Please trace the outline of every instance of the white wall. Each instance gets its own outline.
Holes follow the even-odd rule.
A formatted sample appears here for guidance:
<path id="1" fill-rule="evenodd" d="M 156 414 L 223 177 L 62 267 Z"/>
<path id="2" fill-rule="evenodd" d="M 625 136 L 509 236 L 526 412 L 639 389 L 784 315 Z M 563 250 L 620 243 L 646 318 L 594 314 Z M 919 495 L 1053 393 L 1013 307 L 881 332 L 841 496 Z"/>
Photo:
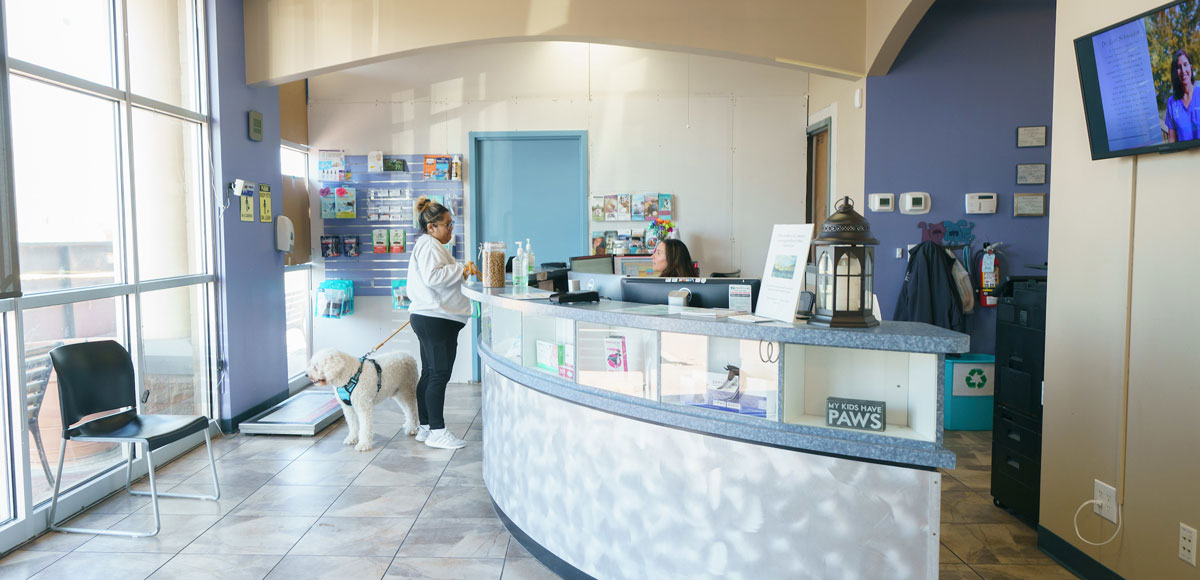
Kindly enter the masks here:
<path id="1" fill-rule="evenodd" d="M 795 70 L 716 58 L 619 47 L 559 42 L 497 44 L 441 50 L 311 78 L 309 92 L 310 143 L 314 149 L 339 148 L 353 155 L 377 149 L 396 154 L 447 153 L 467 154 L 470 131 L 587 130 L 589 147 L 589 190 L 596 194 L 651 191 L 675 194 L 675 220 L 704 273 L 741 268 L 745 276 L 760 276 L 772 224 L 804 222 L 805 145 L 807 74 Z M 353 318 L 338 321 L 318 320 L 314 326 L 314 349 L 334 346 L 352 352 L 369 348 L 386 334 L 379 325 L 401 324 L 405 313 L 392 314 L 387 298 L 359 298 Z M 644 223 L 592 223 L 592 230 L 641 229 Z M 470 377 L 469 357 L 461 350 L 453 381 Z M 318 251 L 314 248 L 315 281 L 325 277 Z M 313 239 L 316 244 L 323 226 L 318 214 L 313 216 Z M 469 344 L 465 330 L 459 345 Z M 468 181 L 472 163 L 466 159 Z"/>
<path id="2" fill-rule="evenodd" d="M 1200 470 L 1200 446 L 1196 445 L 1196 416 L 1200 411 L 1200 389 L 1196 388 L 1194 356 L 1200 346 L 1196 312 L 1188 298 L 1200 280 L 1200 264 L 1194 258 L 1194 211 L 1183 210 L 1195 196 L 1200 150 L 1091 161 L 1072 40 L 1160 5 L 1157 0 L 1058 0 L 1056 24 L 1049 263 L 1040 524 L 1124 578 L 1200 578 L 1200 572 L 1176 557 L 1179 522 L 1200 527 L 1200 504 L 1196 500 Z M 1123 530 L 1110 545 L 1092 548 L 1076 536 L 1073 518 L 1077 506 L 1091 498 L 1094 478 L 1117 486 L 1122 497 Z M 1104 541 L 1117 527 L 1084 509 L 1077 527 L 1090 542 Z M 1128 437 L 1122 458 L 1122 432 Z"/>
<path id="3" fill-rule="evenodd" d="M 355 154 L 378 148 L 390 153 L 467 153 L 469 131 L 588 130 L 590 191 L 596 194 L 655 191 L 675 194 L 675 214 L 684 239 L 706 273 L 741 268 L 746 276 L 760 275 L 772 223 L 801 223 L 804 215 L 805 144 L 807 73 L 723 59 L 621 47 L 555 42 L 490 45 L 453 49 L 381 63 L 314 78 L 310 83 L 310 130 L 314 147 L 339 147 Z M 642 229 L 644 222 L 592 223 L 592 230 Z"/>

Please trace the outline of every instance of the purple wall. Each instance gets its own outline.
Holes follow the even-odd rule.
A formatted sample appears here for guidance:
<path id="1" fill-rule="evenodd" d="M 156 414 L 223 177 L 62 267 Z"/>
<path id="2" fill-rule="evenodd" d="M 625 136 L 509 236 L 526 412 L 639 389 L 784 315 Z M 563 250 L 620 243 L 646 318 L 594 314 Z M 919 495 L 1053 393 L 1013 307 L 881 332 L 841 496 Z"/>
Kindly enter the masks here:
<path id="1" fill-rule="evenodd" d="M 920 221 L 966 220 L 975 222 L 975 251 L 986 241 L 1003 243 L 1002 274 L 1041 274 L 1023 266 L 1044 263 L 1047 258 L 1048 217 L 1013 217 L 1012 193 L 1048 193 L 1050 185 L 1015 186 L 1016 163 L 1046 163 L 1049 175 L 1052 104 L 1053 46 L 1055 23 L 1054 0 L 1009 0 L 1001 3 L 976 0 L 937 0 L 912 34 L 888 75 L 867 79 L 865 193 L 889 192 L 897 194 L 913 190 L 931 193 L 931 212 L 924 215 L 864 212 L 881 244 L 877 252 L 876 287 L 883 315 L 890 320 L 903 280 L 907 260 L 894 258 L 896 249 L 921 241 Z M 977 313 L 967 318 L 972 352 L 994 354 L 995 308 L 977 308 Z M 965 192 L 992 192 L 1000 194 L 997 214 L 967 215 L 964 210 Z M 1048 142 L 1045 148 L 1016 148 L 1016 127 L 1042 124 L 1048 127 Z"/>
<path id="2" fill-rule="evenodd" d="M 221 386 L 219 416 L 225 430 L 285 398 L 288 392 L 286 359 L 283 254 L 274 250 L 274 225 L 267 223 L 256 222 L 241 222 L 236 198 L 218 218 L 218 289 L 221 305 L 221 356 L 227 366 Z M 278 88 L 251 88 L 245 84 L 245 60 L 243 26 L 243 2 L 239 0 L 206 0 L 209 21 L 210 71 L 215 182 L 224 188 L 236 178 L 272 186 L 272 215 L 280 215 L 282 208 Z M 261 143 L 248 139 L 247 118 L 249 110 L 262 112 L 264 129 Z"/>

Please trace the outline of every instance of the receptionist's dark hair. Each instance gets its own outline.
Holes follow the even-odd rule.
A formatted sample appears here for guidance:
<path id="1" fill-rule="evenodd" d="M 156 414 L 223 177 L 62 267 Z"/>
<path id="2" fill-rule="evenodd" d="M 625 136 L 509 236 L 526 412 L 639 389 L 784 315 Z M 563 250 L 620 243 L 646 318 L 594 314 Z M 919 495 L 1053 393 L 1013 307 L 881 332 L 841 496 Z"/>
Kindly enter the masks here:
<path id="1" fill-rule="evenodd" d="M 416 201 L 414 205 L 415 210 L 418 214 L 418 224 L 421 233 L 428 233 L 427 225 L 441 221 L 443 215 L 449 212 L 447 208 L 439 203 L 430 199 L 426 196 L 421 196 Z"/>
<path id="2" fill-rule="evenodd" d="M 658 242 L 665 254 L 667 264 L 659 277 L 695 277 L 699 275 L 693 266 L 693 261 L 686 245 L 678 239 L 669 239 Z"/>

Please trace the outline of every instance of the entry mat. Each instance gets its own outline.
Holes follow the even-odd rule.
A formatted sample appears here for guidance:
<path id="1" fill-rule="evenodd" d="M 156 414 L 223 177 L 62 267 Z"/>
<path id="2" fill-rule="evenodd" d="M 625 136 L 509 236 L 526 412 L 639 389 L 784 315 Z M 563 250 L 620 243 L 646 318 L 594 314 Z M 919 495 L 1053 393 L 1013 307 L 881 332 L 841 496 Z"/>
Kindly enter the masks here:
<path id="1" fill-rule="evenodd" d="M 310 389 L 301 392 L 274 406 L 249 420 L 239 424 L 238 429 L 245 434 L 292 435 L 313 436 L 338 419 L 343 413 L 332 390 L 320 390 Z"/>

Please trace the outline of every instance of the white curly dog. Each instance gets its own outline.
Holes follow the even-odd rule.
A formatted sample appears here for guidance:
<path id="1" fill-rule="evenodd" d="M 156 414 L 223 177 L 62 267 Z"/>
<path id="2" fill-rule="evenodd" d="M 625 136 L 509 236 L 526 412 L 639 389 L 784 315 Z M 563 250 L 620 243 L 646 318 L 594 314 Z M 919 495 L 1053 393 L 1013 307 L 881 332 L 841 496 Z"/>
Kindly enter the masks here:
<path id="1" fill-rule="evenodd" d="M 372 450 L 372 436 L 373 406 L 390 397 L 399 404 L 405 416 L 403 432 L 410 436 L 417 434 L 417 412 L 416 391 L 419 375 L 417 363 L 412 356 L 400 353 L 378 354 L 374 359 L 382 368 L 382 383 L 377 383 L 377 372 L 375 366 L 369 362 L 362 364 L 358 383 L 351 393 L 349 406 L 340 402 L 350 432 L 342 443 L 355 446 L 358 451 Z M 360 368 L 359 359 L 334 348 L 315 353 L 308 367 L 307 376 L 317 385 L 327 384 L 336 389 L 347 384 Z"/>

